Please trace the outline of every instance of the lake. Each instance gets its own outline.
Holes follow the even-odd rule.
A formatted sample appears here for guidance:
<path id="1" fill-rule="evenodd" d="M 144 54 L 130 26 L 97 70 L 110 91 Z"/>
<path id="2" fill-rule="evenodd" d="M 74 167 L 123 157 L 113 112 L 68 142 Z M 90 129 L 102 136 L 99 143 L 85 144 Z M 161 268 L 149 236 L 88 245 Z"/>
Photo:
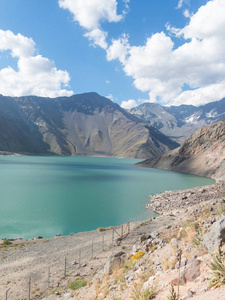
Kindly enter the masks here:
<path id="1" fill-rule="evenodd" d="M 185 189 L 214 183 L 213 179 L 161 170 L 137 167 L 131 165 L 141 160 L 130 159 L 87 157 L 48 157 L 24 156 L 18 157 L 0 156 L 0 209 L 1 213 L 0 226 L 0 238 L 13 238 L 20 237 L 28 239 L 38 236 L 52 237 L 58 234 L 65 235 L 98 228 L 121 224 L 141 213 L 146 212 L 144 205 L 149 202 L 149 195 L 171 190 Z"/>

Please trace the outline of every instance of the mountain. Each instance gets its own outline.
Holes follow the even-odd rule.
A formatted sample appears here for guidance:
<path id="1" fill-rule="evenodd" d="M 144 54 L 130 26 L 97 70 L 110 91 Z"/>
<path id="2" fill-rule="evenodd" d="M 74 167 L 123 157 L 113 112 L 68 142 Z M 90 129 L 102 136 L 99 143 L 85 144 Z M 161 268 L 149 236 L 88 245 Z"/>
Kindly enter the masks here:
<path id="1" fill-rule="evenodd" d="M 225 120 L 221 121 L 198 130 L 187 139 L 182 145 L 182 146 L 170 152 L 154 158 L 146 160 L 142 162 L 137 164 L 137 165 L 141 166 L 164 169 L 167 169 L 185 173 L 190 173 L 198 175 L 210 177 L 218 179 L 225 179 L 225 175 L 224 171 L 225 167 Z"/>
<path id="2" fill-rule="evenodd" d="M 145 103 L 131 109 L 130 113 L 137 117 L 144 122 L 153 126 L 167 136 L 181 144 L 187 137 L 198 129 L 205 126 L 215 123 L 221 120 L 225 119 L 225 97 L 221 100 L 197 107 L 190 105 L 185 105 L 166 107 L 162 106 L 158 104 L 150 103 Z"/>
<path id="3" fill-rule="evenodd" d="M 145 124 L 135 117 L 124 110 L 117 104 L 95 93 L 85 93 L 87 94 L 75 95 L 71 97 L 45 98 L 33 96 L 21 97 L 8 97 L 0 96 L 0 151 L 5 152 L 36 154 L 79 155 L 101 155 L 108 156 L 146 158 L 151 157 L 175 148 L 179 145 L 171 140 L 153 127 Z"/>

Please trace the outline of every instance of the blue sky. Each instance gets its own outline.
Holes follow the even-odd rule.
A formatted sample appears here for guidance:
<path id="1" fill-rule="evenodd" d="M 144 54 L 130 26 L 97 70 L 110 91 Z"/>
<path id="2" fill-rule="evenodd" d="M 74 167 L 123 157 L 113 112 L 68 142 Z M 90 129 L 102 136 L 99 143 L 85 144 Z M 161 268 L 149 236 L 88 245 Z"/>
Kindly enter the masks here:
<path id="1" fill-rule="evenodd" d="M 146 101 L 169 105 L 191 104 L 198 105 L 222 99 L 225 95 L 225 0 L 156 0 L 4 0 L 0 0 L 0 94 L 12 96 L 35 95 L 48 97 L 67 96 L 79 93 L 94 91 L 109 98 L 126 108 L 130 108 Z"/>

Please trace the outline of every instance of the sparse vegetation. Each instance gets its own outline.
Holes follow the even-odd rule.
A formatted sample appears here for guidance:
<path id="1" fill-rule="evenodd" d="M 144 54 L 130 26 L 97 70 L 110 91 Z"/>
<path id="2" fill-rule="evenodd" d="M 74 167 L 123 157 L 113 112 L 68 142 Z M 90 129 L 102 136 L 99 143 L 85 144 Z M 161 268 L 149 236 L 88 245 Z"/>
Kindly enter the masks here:
<path id="1" fill-rule="evenodd" d="M 154 299 L 156 295 L 157 286 L 154 286 L 150 288 L 143 291 L 142 288 L 142 282 L 138 283 L 134 283 L 132 293 L 132 299 L 135 300 L 147 300 Z"/>
<path id="2" fill-rule="evenodd" d="M 225 202 L 219 202 L 216 206 L 216 211 L 217 215 L 221 216 L 225 211 Z"/>
<path id="3" fill-rule="evenodd" d="M 134 262 L 134 260 L 139 259 L 144 255 L 144 251 L 141 250 L 139 251 L 132 256 L 131 261 L 132 262 Z"/>
<path id="4" fill-rule="evenodd" d="M 10 240 L 9 239 L 5 239 L 3 242 L 3 245 L 7 245 L 11 244 Z"/>
<path id="5" fill-rule="evenodd" d="M 213 276 L 210 281 L 210 285 L 216 288 L 220 287 L 225 284 L 225 252 L 222 251 L 221 248 L 219 248 L 216 254 L 213 258 L 213 261 L 211 265 L 211 268 L 213 272 Z"/>
<path id="6" fill-rule="evenodd" d="M 102 227 L 100 227 L 96 229 L 98 230 L 96 231 L 101 232 L 106 231 L 106 229 Z"/>
<path id="7" fill-rule="evenodd" d="M 87 285 L 87 281 L 80 278 L 78 278 L 72 281 L 70 281 L 69 286 L 70 289 L 72 290 L 76 290 Z"/>
<path id="8" fill-rule="evenodd" d="M 170 293 L 171 294 L 167 296 L 167 299 L 170 300 L 178 300 L 178 296 L 174 289 L 174 285 L 172 284 L 171 283 Z"/>

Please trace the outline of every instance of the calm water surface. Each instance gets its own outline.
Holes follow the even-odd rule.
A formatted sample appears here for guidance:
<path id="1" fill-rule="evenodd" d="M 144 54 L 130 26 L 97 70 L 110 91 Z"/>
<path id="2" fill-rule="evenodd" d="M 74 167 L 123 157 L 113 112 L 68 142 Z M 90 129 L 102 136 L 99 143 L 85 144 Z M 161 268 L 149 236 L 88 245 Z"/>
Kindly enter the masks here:
<path id="1" fill-rule="evenodd" d="M 211 179 L 161 170 L 137 167 L 131 165 L 141 160 L 128 159 L 83 157 L 2 157 L 0 159 L 0 238 L 6 237 L 10 238 L 21 237 L 28 239 L 40 235 L 44 237 L 52 237 L 59 233 L 63 235 L 75 232 L 84 231 L 112 225 L 119 225 L 140 213 L 144 212 L 144 205 L 149 202 L 149 195 L 169 190 L 182 189 L 214 183 Z"/>

